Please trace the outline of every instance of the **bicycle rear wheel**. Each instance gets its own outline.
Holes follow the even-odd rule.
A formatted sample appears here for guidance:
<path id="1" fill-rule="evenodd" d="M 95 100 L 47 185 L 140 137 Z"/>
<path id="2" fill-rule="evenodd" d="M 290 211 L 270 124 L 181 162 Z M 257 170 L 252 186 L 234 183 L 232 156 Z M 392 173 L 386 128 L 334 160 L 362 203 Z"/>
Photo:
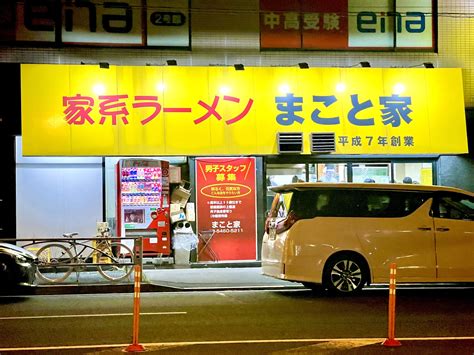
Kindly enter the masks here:
<path id="1" fill-rule="evenodd" d="M 47 244 L 39 249 L 37 253 L 38 261 L 37 276 L 46 282 L 57 283 L 64 281 L 70 275 L 74 268 L 67 265 L 72 262 L 73 257 L 69 249 L 61 244 Z"/>
<path id="2" fill-rule="evenodd" d="M 127 245 L 117 242 L 113 242 L 104 250 L 100 256 L 101 262 L 111 263 L 109 264 L 103 264 L 98 266 L 98 270 L 101 275 L 108 280 L 117 282 L 125 279 L 129 276 L 133 269 L 134 256 L 131 250 Z"/>

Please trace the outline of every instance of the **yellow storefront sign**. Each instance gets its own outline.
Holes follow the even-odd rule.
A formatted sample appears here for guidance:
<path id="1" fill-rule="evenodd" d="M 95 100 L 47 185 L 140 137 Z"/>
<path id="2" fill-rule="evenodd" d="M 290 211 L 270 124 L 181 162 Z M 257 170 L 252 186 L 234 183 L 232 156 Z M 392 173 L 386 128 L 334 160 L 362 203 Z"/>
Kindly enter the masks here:
<path id="1" fill-rule="evenodd" d="M 278 153 L 277 138 L 278 132 L 301 132 L 303 136 L 303 154 L 311 154 L 310 133 L 334 133 L 336 150 L 332 154 L 455 154 L 468 152 L 461 69 L 387 68 L 318 68 L 308 69 L 273 67 L 268 68 L 247 67 L 242 71 L 237 71 L 232 67 L 136 67 L 114 66 L 103 70 L 96 65 L 21 65 L 23 155 L 51 156 L 243 155 L 266 155 Z"/>

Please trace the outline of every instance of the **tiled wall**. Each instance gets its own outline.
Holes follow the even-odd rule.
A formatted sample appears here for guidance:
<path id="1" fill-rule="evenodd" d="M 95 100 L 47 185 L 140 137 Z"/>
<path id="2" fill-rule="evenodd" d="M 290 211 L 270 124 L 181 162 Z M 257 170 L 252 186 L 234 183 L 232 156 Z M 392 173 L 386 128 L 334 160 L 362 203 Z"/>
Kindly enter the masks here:
<path id="1" fill-rule="evenodd" d="M 439 34 L 438 38 L 439 48 L 439 66 L 444 67 L 458 67 L 463 68 L 464 88 L 466 107 L 474 107 L 474 1 L 470 0 L 439 0 L 439 4 L 438 8 L 439 14 Z"/>
<path id="2" fill-rule="evenodd" d="M 192 36 L 192 51 L 172 50 L 130 49 L 108 48 L 89 49 L 83 48 L 44 49 L 21 48 L 0 48 L 0 62 L 76 64 L 82 62 L 95 63 L 104 61 L 114 65 L 163 65 L 167 59 L 176 59 L 179 65 L 205 66 L 210 65 L 231 65 L 237 63 L 242 63 L 247 66 L 270 66 L 274 65 L 293 66 L 300 62 L 307 62 L 312 67 L 340 66 L 345 67 L 354 65 L 362 61 L 369 61 L 373 67 L 406 67 L 420 65 L 424 62 L 432 62 L 437 67 L 463 67 L 466 107 L 474 107 L 474 17 L 474 0 L 438 0 L 439 53 L 415 52 L 392 53 L 368 52 L 287 51 L 259 51 L 259 31 L 258 0 L 192 0 L 191 16 Z"/>

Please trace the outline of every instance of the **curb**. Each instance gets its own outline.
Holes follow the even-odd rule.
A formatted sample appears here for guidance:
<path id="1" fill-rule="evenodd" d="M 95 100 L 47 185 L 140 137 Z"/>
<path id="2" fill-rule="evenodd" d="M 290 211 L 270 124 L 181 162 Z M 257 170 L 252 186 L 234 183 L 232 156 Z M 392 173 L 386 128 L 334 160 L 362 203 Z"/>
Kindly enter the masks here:
<path id="1" fill-rule="evenodd" d="M 89 284 L 79 285 L 40 285 L 35 287 L 33 295 L 50 295 L 73 294 L 89 294 L 112 293 L 134 293 L 134 286 L 132 282 L 131 284 L 103 285 L 93 285 Z M 141 284 L 141 292 L 172 292 L 176 290 L 170 287 L 146 284 Z"/>
<path id="2" fill-rule="evenodd" d="M 134 288 L 133 284 L 122 284 L 120 285 L 64 285 L 42 286 L 37 286 L 30 292 L 27 294 L 34 295 L 50 295 L 73 294 L 89 294 L 112 293 L 134 293 Z M 297 285 L 293 286 L 265 285 L 266 286 L 258 285 L 226 286 L 198 286 L 192 287 L 172 286 L 153 284 L 141 284 L 141 292 L 189 292 L 220 291 L 270 290 L 304 289 L 303 287 Z"/>

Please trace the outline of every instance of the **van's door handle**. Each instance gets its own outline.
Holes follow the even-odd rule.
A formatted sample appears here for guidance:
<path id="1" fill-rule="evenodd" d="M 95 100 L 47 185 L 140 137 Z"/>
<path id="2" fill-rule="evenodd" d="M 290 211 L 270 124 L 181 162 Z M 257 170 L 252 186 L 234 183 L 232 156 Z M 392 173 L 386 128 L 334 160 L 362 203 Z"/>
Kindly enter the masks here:
<path id="1" fill-rule="evenodd" d="M 451 228 L 443 227 L 439 227 L 441 228 L 436 228 L 436 230 L 442 232 L 449 231 L 450 229 Z"/>
<path id="2" fill-rule="evenodd" d="M 430 231 L 431 229 L 431 227 L 418 227 L 418 230 L 426 231 Z"/>

